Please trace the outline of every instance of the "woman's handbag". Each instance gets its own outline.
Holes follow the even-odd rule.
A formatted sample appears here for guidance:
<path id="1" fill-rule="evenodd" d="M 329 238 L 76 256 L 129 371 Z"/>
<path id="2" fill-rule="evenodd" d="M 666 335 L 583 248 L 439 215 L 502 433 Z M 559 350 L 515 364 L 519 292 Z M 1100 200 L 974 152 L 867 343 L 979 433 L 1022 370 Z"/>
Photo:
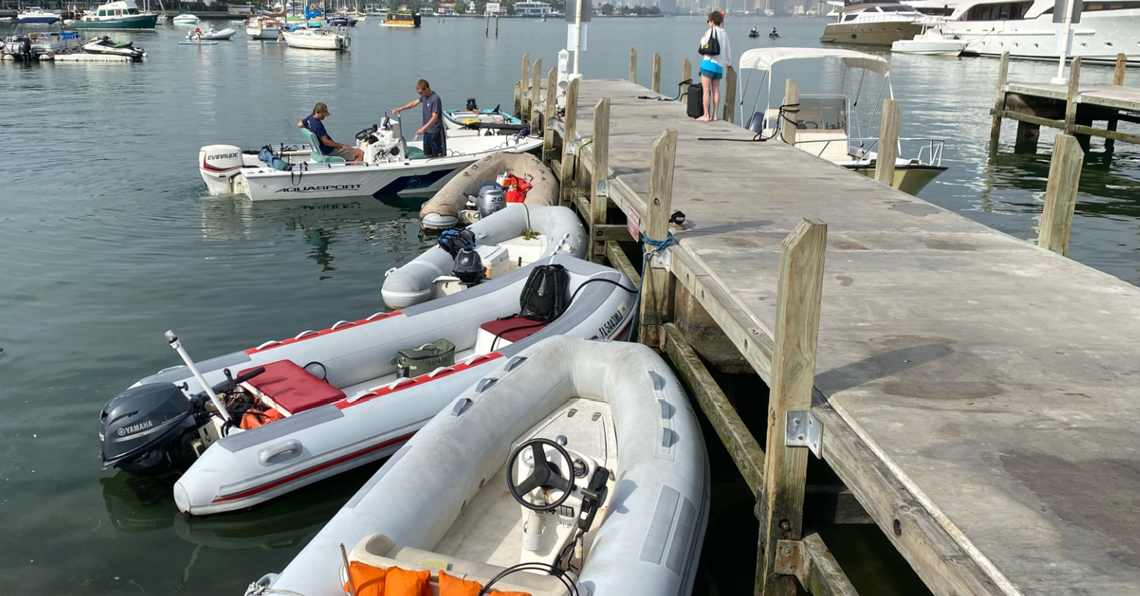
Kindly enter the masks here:
<path id="1" fill-rule="evenodd" d="M 698 51 L 701 55 L 708 56 L 718 56 L 721 50 L 720 45 L 715 32 L 717 28 L 712 28 L 709 39 L 707 42 L 699 47 Z"/>

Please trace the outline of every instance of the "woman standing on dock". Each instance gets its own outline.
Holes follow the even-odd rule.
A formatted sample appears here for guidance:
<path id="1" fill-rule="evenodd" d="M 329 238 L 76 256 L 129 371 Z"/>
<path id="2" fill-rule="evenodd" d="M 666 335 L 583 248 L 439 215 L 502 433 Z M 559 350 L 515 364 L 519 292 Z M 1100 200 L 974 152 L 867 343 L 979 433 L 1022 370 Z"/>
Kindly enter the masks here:
<path id="1" fill-rule="evenodd" d="M 720 100 L 719 82 L 723 78 L 725 70 L 731 63 L 731 54 L 728 36 L 723 27 L 724 14 L 719 11 L 713 11 L 708 16 L 708 28 L 701 40 L 699 51 L 704 57 L 699 68 L 699 74 L 702 82 L 704 115 L 696 120 L 705 122 L 716 120 L 717 107 Z"/>

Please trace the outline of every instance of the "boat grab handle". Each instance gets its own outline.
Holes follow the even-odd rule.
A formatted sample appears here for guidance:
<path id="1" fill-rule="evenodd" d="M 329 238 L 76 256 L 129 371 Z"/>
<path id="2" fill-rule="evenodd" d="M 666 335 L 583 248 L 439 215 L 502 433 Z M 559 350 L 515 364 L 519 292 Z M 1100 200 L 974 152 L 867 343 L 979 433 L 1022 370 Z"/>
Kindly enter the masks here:
<path id="1" fill-rule="evenodd" d="M 262 449 L 259 454 L 259 460 L 264 465 L 272 465 L 284 460 L 293 458 L 302 452 L 302 446 L 300 442 L 296 440 L 290 440 L 279 444 Z"/>
<path id="2" fill-rule="evenodd" d="M 505 372 L 509 372 L 513 370 L 519 366 L 528 359 L 524 356 L 515 356 L 509 360 L 504 369 Z"/>
<path id="3" fill-rule="evenodd" d="M 366 321 L 371 321 L 379 317 L 381 317 L 389 313 L 386 313 L 388 312 L 383 311 L 375 313 L 367 318 Z"/>
<path id="4" fill-rule="evenodd" d="M 410 383 L 415 383 L 415 379 L 405 377 L 397 380 L 388 385 L 388 390 L 396 390 L 399 386 Z"/>
<path id="5" fill-rule="evenodd" d="M 334 324 L 331 328 L 331 330 L 335 330 L 343 326 L 351 326 L 355 323 L 348 321 L 344 320 L 340 320 Z"/>
<path id="6" fill-rule="evenodd" d="M 295 340 L 299 340 L 309 335 L 314 335 L 320 333 L 313 330 L 307 330 L 300 333 L 294 337 Z"/>
<path id="7" fill-rule="evenodd" d="M 426 375 L 430 378 L 433 378 L 439 374 L 445 372 L 449 372 L 455 369 L 451 366 L 443 366 L 434 370 Z"/>
<path id="8" fill-rule="evenodd" d="M 477 393 L 481 393 L 493 386 L 498 382 L 498 378 L 490 377 L 487 377 L 480 379 L 476 385 L 474 392 Z"/>
<path id="9" fill-rule="evenodd" d="M 256 350 L 261 350 L 274 345 L 281 344 L 282 342 L 275 340 L 271 340 L 257 346 Z"/>

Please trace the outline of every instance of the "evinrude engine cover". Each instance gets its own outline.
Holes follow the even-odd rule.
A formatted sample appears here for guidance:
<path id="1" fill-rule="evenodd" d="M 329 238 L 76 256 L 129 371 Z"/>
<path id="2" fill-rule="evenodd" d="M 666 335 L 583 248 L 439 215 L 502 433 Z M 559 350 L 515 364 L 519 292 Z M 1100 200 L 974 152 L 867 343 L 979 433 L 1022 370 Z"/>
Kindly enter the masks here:
<path id="1" fill-rule="evenodd" d="M 111 399 L 102 410 L 100 435 L 104 466 L 114 466 L 134 474 L 160 473 L 186 463 L 186 436 L 196 436 L 197 427 L 192 404 L 178 387 L 171 383 L 152 383 L 131 388 Z"/>
<path id="2" fill-rule="evenodd" d="M 497 185 L 481 187 L 476 200 L 476 207 L 479 212 L 481 218 L 485 218 L 493 213 L 506 207 L 506 202 L 505 189 Z"/>
<path id="3" fill-rule="evenodd" d="M 239 173 L 243 163 L 240 148 L 232 145 L 210 145 L 201 148 L 199 155 L 200 173 L 209 190 L 209 195 L 221 195 L 233 193 L 231 181 L 233 177 Z"/>

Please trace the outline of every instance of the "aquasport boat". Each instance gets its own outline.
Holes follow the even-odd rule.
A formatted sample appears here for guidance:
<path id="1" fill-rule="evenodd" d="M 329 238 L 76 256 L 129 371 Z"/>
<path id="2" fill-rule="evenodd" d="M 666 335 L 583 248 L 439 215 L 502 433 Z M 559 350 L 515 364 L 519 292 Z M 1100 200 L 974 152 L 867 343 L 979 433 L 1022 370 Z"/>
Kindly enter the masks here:
<path id="1" fill-rule="evenodd" d="M 317 29 L 305 27 L 283 30 L 283 37 L 288 46 L 292 48 L 339 51 L 348 51 L 351 42 L 350 38 L 327 29 Z"/>
<path id="2" fill-rule="evenodd" d="M 425 197 L 434 194 L 455 174 L 484 156 L 496 152 L 529 152 L 541 147 L 542 138 L 504 135 L 448 137 L 448 154 L 442 157 L 424 158 L 421 141 L 405 141 L 402 137 L 402 127 L 399 121 L 385 117 L 384 122 L 356 133 L 356 144 L 365 154 L 363 164 L 348 163 L 321 155 L 312 149 L 315 138 L 307 145 L 275 146 L 272 153 L 278 160 L 290 163 L 278 165 L 291 169 L 280 170 L 259 159 L 260 150 L 243 150 L 231 145 L 212 145 L 201 148 L 198 159 L 200 173 L 211 195 L 240 194 L 255 200 L 307 199 L 358 196 L 386 196 Z"/>
<path id="3" fill-rule="evenodd" d="M 16 23 L 21 24 L 51 24 L 61 21 L 61 14 L 47 11 L 40 7 L 26 7 L 18 12 L 16 19 Z"/>
<path id="4" fill-rule="evenodd" d="M 269 593 L 342 596 L 347 575 L 340 548 L 355 545 L 348 558 L 355 587 L 368 566 L 388 570 L 428 571 L 430 586 L 424 593 L 436 593 L 443 574 L 479 583 L 484 590 L 522 591 L 533 596 L 685 596 L 691 593 L 709 514 L 710 484 L 707 456 L 700 427 L 688 399 L 668 365 L 648 347 L 637 343 L 604 343 L 554 336 L 516 353 L 447 405 L 364 485 L 279 575 L 266 575 L 250 587 Z"/>
<path id="5" fill-rule="evenodd" d="M 833 0 L 827 3 L 838 7 L 827 16 L 834 16 L 837 20 L 826 25 L 820 41 L 826 43 L 834 43 L 855 45 L 888 46 L 901 39 L 910 39 L 922 32 L 922 24 L 930 18 L 913 8 L 896 2 L 860 2 L 845 4 Z"/>
<path id="6" fill-rule="evenodd" d="M 115 42 L 109 36 L 95 37 L 82 47 L 84 52 L 92 54 L 101 54 L 123 56 L 130 58 L 137 61 L 143 59 L 146 55 L 144 48 L 136 46 L 131 42 Z"/>
<path id="7" fill-rule="evenodd" d="M 531 206 L 557 205 L 559 201 L 559 184 L 552 171 L 535 156 L 528 153 L 496 153 L 483 158 L 469 166 L 445 184 L 443 188 L 420 207 L 420 228 L 434 230 L 446 229 L 478 220 L 482 213 L 491 212 L 490 206 L 495 202 L 520 202 L 518 196 L 522 194 L 522 202 Z M 501 186 L 500 178 L 509 174 L 515 178 L 502 180 L 504 184 L 513 185 L 514 189 Z"/>
<path id="8" fill-rule="evenodd" d="M 408 12 L 388 12 L 385 19 L 380 26 L 393 27 L 417 28 L 421 27 L 421 15 Z"/>
<path id="9" fill-rule="evenodd" d="M 84 14 L 82 18 L 71 23 L 72 27 L 76 29 L 154 29 L 158 19 L 158 15 L 148 12 L 140 12 L 134 0 L 114 0 Z"/>
<path id="10" fill-rule="evenodd" d="M 559 253 L 584 259 L 588 245 L 587 235 L 576 214 L 569 208 L 558 206 L 540 206 L 530 207 L 514 204 L 505 206 L 481 219 L 462 231 L 445 233 L 436 245 L 406 264 L 386 271 L 381 293 L 387 308 L 399 309 L 464 290 L 473 272 L 477 277 L 487 270 L 492 279 Z M 469 249 L 474 255 L 466 256 L 463 249 Z"/>
<path id="11" fill-rule="evenodd" d="M 174 499 L 180 511 L 198 516 L 245 508 L 366 463 L 389 456 L 437 412 L 503 358 L 507 358 L 547 336 L 567 335 L 601 339 L 620 338 L 632 321 L 633 288 L 630 281 L 613 269 L 559 254 L 455 294 L 398 311 L 376 314 L 358 321 L 341 321 L 323 331 L 305 331 L 292 337 L 185 366 L 174 367 L 145 378 L 107 403 L 100 418 L 103 462 L 133 474 L 156 474 L 189 466 L 174 486 Z M 566 310 L 548 323 L 517 317 L 531 271 L 552 265 L 566 272 L 560 302 Z M 193 363 L 175 336 L 166 335 L 185 362 Z M 409 363 L 403 357 L 410 352 L 436 355 Z M 433 352 L 431 347 L 450 345 L 450 351 Z"/>
<path id="12" fill-rule="evenodd" d="M 249 19 L 245 26 L 245 30 L 247 34 L 251 39 L 260 40 L 275 40 L 280 36 L 283 26 L 283 22 L 280 17 L 266 16 L 256 16 Z"/>
<path id="13" fill-rule="evenodd" d="M 745 51 L 739 62 L 741 69 L 755 69 L 764 73 L 761 85 L 766 85 L 767 91 L 757 90 L 756 107 L 763 96 L 767 98 L 764 111 L 755 111 L 746 127 L 764 138 L 779 136 L 782 118 L 794 116 L 781 111 L 779 95 L 773 107 L 773 66 L 780 62 L 792 60 L 838 60 L 843 65 L 838 94 L 800 94 L 799 112 L 795 116 L 797 123 L 795 144 L 797 148 L 869 177 L 874 177 L 878 138 L 869 135 L 884 91 L 893 99 L 893 89 L 889 75 L 889 64 L 884 57 L 844 49 L 822 48 L 758 48 Z M 900 148 L 916 148 L 912 157 L 907 158 L 901 149 L 896 160 L 894 188 L 914 195 L 948 168 L 941 166 L 943 140 L 900 137 Z M 880 97 L 865 103 L 860 96 L 862 89 L 879 88 Z M 872 106 L 870 114 L 861 114 L 857 108 L 860 104 Z M 882 81 L 866 81 L 865 74 L 880 76 Z M 854 104 L 846 94 L 849 85 L 854 91 Z M 779 83 L 777 92 L 782 96 L 784 85 Z M 848 71 L 859 71 L 849 77 Z"/>
<path id="14" fill-rule="evenodd" d="M 999 56 L 1007 51 L 1015 58 L 1057 60 L 1060 53 L 1057 38 L 1062 35 L 1063 24 L 1053 22 L 1054 4 L 1053 0 L 997 1 L 960 0 L 952 14 L 940 26 L 943 36 L 967 42 L 963 55 Z M 1118 53 L 1126 53 L 1130 62 L 1140 62 L 1140 1 L 1117 2 L 1083 1 L 1080 22 L 1072 25 L 1072 42 L 1068 57 L 1081 57 L 1083 61 L 1114 63 Z"/>

